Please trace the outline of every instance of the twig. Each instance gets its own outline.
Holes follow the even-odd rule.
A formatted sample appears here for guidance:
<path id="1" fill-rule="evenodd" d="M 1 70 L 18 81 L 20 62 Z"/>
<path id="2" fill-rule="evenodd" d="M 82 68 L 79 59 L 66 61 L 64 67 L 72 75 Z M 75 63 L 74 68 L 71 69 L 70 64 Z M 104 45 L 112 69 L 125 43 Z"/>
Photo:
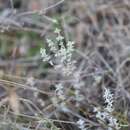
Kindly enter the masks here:
<path id="1" fill-rule="evenodd" d="M 38 12 L 39 15 L 47 13 L 45 12 L 49 10 L 50 10 L 50 9 L 55 7 L 59 5 L 65 1 L 63 0 L 62 0 L 58 2 L 57 3 L 46 8 L 42 10 L 38 10 L 25 12 L 19 14 L 15 17 L 21 17 L 26 15 L 30 15 L 37 14 Z"/>

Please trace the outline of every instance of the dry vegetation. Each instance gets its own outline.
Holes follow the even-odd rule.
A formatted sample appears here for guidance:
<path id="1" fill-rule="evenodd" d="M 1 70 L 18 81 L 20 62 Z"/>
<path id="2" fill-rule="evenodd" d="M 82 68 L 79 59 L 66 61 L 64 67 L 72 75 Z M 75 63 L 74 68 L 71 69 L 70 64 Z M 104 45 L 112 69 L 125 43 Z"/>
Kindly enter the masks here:
<path id="1" fill-rule="evenodd" d="M 124 0 L 49 0 L 0 0 L 0 129 L 3 130 L 120 130 L 130 130 L 130 45 L 130 0 Z"/>

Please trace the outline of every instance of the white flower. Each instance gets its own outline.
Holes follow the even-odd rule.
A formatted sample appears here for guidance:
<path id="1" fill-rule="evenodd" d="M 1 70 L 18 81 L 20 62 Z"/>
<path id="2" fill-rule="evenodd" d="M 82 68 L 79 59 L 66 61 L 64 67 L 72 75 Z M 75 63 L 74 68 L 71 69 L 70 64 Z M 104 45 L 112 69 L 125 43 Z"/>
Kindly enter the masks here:
<path id="1" fill-rule="evenodd" d="M 105 109 L 109 112 L 112 112 L 113 110 L 113 102 L 114 98 L 113 100 L 113 95 L 110 91 L 109 89 L 105 88 L 104 91 L 104 95 L 103 95 L 105 102 L 106 104 L 107 102 L 107 105 Z"/>
<path id="2" fill-rule="evenodd" d="M 50 55 L 49 57 L 46 53 L 46 50 L 42 48 L 40 50 L 41 56 L 43 59 L 43 61 L 49 61 L 50 59 Z"/>
<path id="3" fill-rule="evenodd" d="M 58 91 L 63 89 L 63 85 L 60 83 L 55 85 L 56 89 L 55 91 Z"/>
<path id="4" fill-rule="evenodd" d="M 73 52 L 74 50 L 74 42 L 72 41 L 68 41 L 67 46 L 68 52 Z"/>
<path id="5" fill-rule="evenodd" d="M 58 28 L 56 28 L 54 32 L 58 34 L 62 31 Z"/>
<path id="6" fill-rule="evenodd" d="M 110 115 L 106 112 L 104 112 L 98 111 L 96 115 L 96 117 L 100 119 L 100 120 L 104 120 L 108 118 L 107 117 Z"/>
<path id="7" fill-rule="evenodd" d="M 113 95 L 110 91 L 109 89 L 105 88 L 104 91 L 104 95 L 103 95 L 105 102 L 106 104 L 107 102 L 107 104 L 104 109 L 104 111 L 100 111 L 99 108 L 94 108 L 94 112 L 96 112 L 96 117 L 101 120 L 104 121 L 105 121 L 106 118 L 109 122 L 108 125 L 108 129 L 106 130 L 113 130 L 112 126 L 113 127 L 116 128 L 118 130 L 120 129 L 118 121 L 112 114 L 113 110 L 114 112 L 113 104 L 114 100 Z"/>
<path id="8" fill-rule="evenodd" d="M 57 42 L 58 41 L 62 41 L 64 38 L 63 36 L 59 35 L 56 37 Z"/>
<path id="9" fill-rule="evenodd" d="M 108 126 L 109 124 L 108 130 L 113 130 L 112 127 L 113 127 L 117 130 L 121 129 L 120 128 L 118 121 L 115 117 L 111 116 L 109 116 L 109 122 Z"/>
<path id="10" fill-rule="evenodd" d="M 46 39 L 47 42 L 49 47 L 51 48 L 49 49 L 53 52 L 56 52 L 57 50 L 57 49 L 54 42 L 52 40 L 48 39 Z"/>

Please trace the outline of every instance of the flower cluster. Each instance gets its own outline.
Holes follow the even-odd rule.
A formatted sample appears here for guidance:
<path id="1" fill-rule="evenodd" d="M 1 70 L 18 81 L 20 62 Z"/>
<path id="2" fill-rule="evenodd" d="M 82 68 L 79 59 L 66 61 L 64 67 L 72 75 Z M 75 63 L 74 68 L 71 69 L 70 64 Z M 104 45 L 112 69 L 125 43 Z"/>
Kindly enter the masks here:
<path id="1" fill-rule="evenodd" d="M 94 108 L 94 112 L 96 112 L 96 118 L 100 119 L 100 120 L 105 122 L 107 119 L 108 123 L 108 130 L 113 130 L 113 128 L 117 129 L 118 130 L 120 129 L 119 122 L 118 124 L 118 119 L 115 119 L 117 118 L 113 116 L 112 113 L 114 110 L 113 106 L 114 98 L 113 100 L 113 95 L 110 91 L 109 89 L 105 88 L 103 97 L 105 101 L 106 105 L 107 104 L 102 112 L 99 108 Z"/>
<path id="2" fill-rule="evenodd" d="M 50 60 L 50 56 L 48 55 L 47 54 L 45 49 L 41 48 L 40 50 L 41 56 L 43 59 L 43 61 L 49 61 Z"/>
<path id="3" fill-rule="evenodd" d="M 105 88 L 104 94 L 103 97 L 105 101 L 105 102 L 107 105 L 105 108 L 105 110 L 111 113 L 112 111 L 113 113 L 114 107 L 113 109 L 113 104 L 114 98 L 113 100 L 113 95 L 110 91 L 109 89 Z"/>
<path id="4" fill-rule="evenodd" d="M 54 32 L 56 35 L 56 40 L 54 41 L 50 40 L 52 39 L 47 39 L 46 41 L 48 45 L 50 51 L 52 55 L 47 54 L 46 49 L 42 48 L 41 49 L 40 51 L 42 59 L 44 60 L 42 61 L 47 61 L 57 70 L 61 70 L 62 74 L 66 75 L 70 75 L 73 74 L 74 71 L 76 67 L 75 66 L 75 61 L 72 60 L 72 54 L 74 50 L 74 42 L 70 41 L 69 40 L 65 46 L 63 41 L 64 39 L 64 37 L 60 34 L 61 30 L 57 28 L 56 28 Z"/>

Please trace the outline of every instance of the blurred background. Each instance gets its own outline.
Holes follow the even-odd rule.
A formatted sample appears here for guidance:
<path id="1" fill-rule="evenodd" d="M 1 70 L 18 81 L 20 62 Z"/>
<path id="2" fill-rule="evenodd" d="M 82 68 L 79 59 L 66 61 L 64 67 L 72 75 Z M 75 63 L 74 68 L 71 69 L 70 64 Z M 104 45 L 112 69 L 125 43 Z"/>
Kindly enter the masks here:
<path id="1" fill-rule="evenodd" d="M 63 120 L 69 122 L 62 122 L 58 121 L 53 124 L 53 129 L 56 130 L 56 126 L 62 130 L 77 130 L 81 129 L 74 124 L 81 116 L 86 121 L 88 130 L 106 130 L 95 118 L 95 114 L 92 110 L 94 106 L 103 106 L 102 92 L 104 87 L 108 87 L 114 93 L 117 100 L 115 104 L 116 113 L 113 113 L 125 124 L 129 124 L 130 118 L 130 64 L 130 0 L 50 0 L 0 0 L 0 87 L 0 99 L 2 103 L 0 110 L 0 121 L 8 123 L 5 125 L 0 125 L 1 129 L 8 130 L 13 130 L 7 125 L 16 126 L 12 128 L 23 130 L 41 130 L 42 128 L 35 119 L 43 114 L 45 118 L 50 118 L 56 120 Z M 76 51 L 73 56 L 76 61 L 77 72 L 80 72 L 78 78 L 81 79 L 81 83 L 75 81 L 80 88 L 78 91 L 73 88 L 72 77 L 64 77 L 61 73 L 56 71 L 47 63 L 42 62 L 42 59 L 40 55 L 40 48 L 49 48 L 46 42 L 46 38 L 50 38 L 55 39 L 54 30 L 56 26 L 53 21 L 55 18 L 58 22 L 58 28 L 62 29 L 61 34 L 65 37 L 64 42 L 65 44 L 70 40 L 75 42 L 75 47 Z M 58 108 L 56 105 L 55 96 L 55 84 L 60 83 L 61 81 L 66 87 L 65 89 L 67 109 L 61 109 L 62 101 L 58 100 Z M 17 111 L 17 103 L 18 97 L 22 98 L 20 108 L 21 115 L 17 118 L 11 113 Z M 8 102 L 14 105 L 9 105 L 5 100 L 7 96 L 11 99 Z M 36 91 L 32 91 L 32 87 L 36 88 Z M 122 128 L 122 130 L 127 130 L 130 128 Z M 33 115 L 34 119 L 28 117 Z M 43 113 L 39 112 L 39 108 Z M 17 122 L 14 125 L 13 122 Z"/>

